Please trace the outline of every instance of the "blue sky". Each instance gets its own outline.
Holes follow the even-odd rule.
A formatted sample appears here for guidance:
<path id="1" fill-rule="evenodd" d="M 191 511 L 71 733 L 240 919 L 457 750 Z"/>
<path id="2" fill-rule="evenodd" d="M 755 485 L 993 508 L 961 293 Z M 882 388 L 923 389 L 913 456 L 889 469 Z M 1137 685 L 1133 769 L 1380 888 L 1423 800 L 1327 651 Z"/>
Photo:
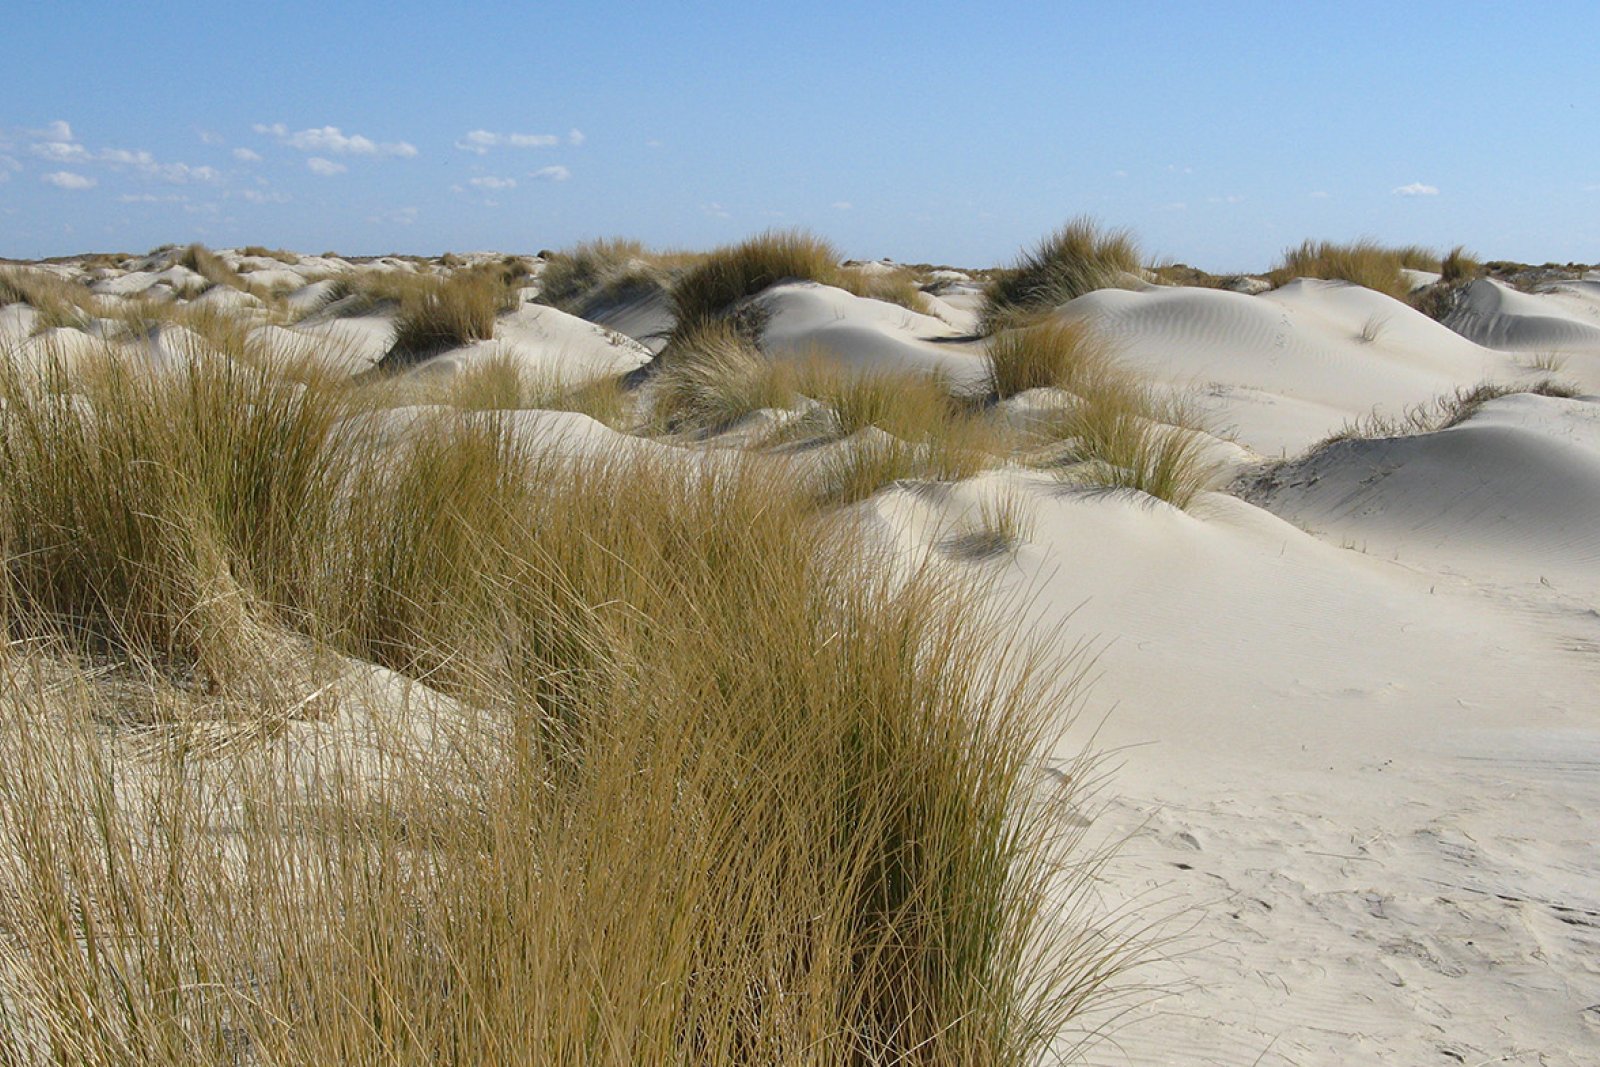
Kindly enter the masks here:
<path id="1" fill-rule="evenodd" d="M 1600 261 L 1600 4 L 1402 3 L 861 3 L 656 5 L 327 3 L 247 5 L 12 3 L 0 45 L 7 86 L 0 112 L 0 256 L 31 257 L 192 241 L 362 253 L 560 247 L 589 236 L 628 235 L 658 246 L 704 248 L 774 226 L 807 226 L 856 256 L 988 266 L 1078 213 L 1135 230 L 1149 254 L 1222 270 L 1261 269 L 1303 237 L 1467 245 L 1486 257 Z"/>

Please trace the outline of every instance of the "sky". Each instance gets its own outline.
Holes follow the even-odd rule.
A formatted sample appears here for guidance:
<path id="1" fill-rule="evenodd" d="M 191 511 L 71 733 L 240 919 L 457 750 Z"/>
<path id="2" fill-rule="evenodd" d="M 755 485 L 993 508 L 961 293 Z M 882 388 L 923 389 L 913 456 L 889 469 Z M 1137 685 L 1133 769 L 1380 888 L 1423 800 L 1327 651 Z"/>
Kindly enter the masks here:
<path id="1" fill-rule="evenodd" d="M 1267 269 L 1285 247 L 1307 238 L 1466 246 L 1486 258 L 1600 262 L 1600 3 L 1254 3 L 978 3 L 947 0 L 799 4 L 425 3 L 118 4 L 11 1 L 0 43 L 0 257 L 29 258 L 190 242 L 360 254 L 561 248 L 594 236 L 631 236 L 659 248 L 705 249 L 772 228 L 803 227 L 832 240 L 849 256 L 982 267 L 999 263 L 1079 214 L 1135 232 L 1150 261 L 1181 261 L 1219 272 Z"/>

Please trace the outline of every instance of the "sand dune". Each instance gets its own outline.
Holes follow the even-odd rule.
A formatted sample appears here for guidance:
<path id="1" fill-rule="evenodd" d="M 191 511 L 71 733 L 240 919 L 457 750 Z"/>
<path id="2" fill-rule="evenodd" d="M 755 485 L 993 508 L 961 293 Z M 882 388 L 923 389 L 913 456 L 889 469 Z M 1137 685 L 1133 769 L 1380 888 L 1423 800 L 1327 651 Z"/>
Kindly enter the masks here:
<path id="1" fill-rule="evenodd" d="M 1090 321 L 1131 367 L 1166 389 L 1193 394 L 1225 439 L 1206 446 L 1231 480 L 1186 512 L 1133 491 L 1082 490 L 1014 460 L 962 483 L 903 478 L 854 508 L 894 553 L 982 579 L 994 605 L 1026 613 L 1024 634 L 1097 648 L 1096 685 L 1053 757 L 1064 762 L 1091 740 L 1119 765 L 1093 829 L 1124 846 L 1100 886 L 1106 900 L 1166 918 L 1173 951 L 1144 973 L 1153 994 L 1090 1062 L 1105 1064 L 1593 1063 L 1600 1043 L 1600 857 L 1593 844 L 1600 771 L 1600 399 L 1511 394 L 1489 401 L 1448 430 L 1314 444 L 1373 411 L 1396 415 L 1486 380 L 1522 386 L 1552 374 L 1600 393 L 1600 281 L 1586 278 L 1527 294 L 1487 279 L 1472 283 L 1444 325 L 1389 297 L 1344 283 L 1300 280 L 1261 295 L 1169 286 L 1089 292 L 1057 310 Z M 983 344 L 971 336 L 982 287 L 949 271 L 929 284 L 931 316 L 808 281 L 778 285 L 757 296 L 763 352 L 780 361 L 826 352 L 859 369 L 937 372 L 973 391 L 984 381 Z M 665 291 L 643 289 L 575 316 L 528 300 L 494 320 L 493 337 L 437 353 L 410 372 L 423 382 L 503 360 L 532 380 L 588 381 L 630 374 L 658 354 L 673 323 Z M 361 375 L 390 350 L 396 308 L 343 318 L 320 306 L 334 287 L 320 276 L 354 270 L 445 271 L 410 261 L 222 256 L 288 294 L 266 310 L 233 289 L 214 289 L 196 302 L 244 316 L 262 348 L 316 358 L 337 374 Z M 398 447 L 424 418 L 506 418 L 527 444 L 583 456 L 638 454 L 672 465 L 723 462 L 801 411 L 763 408 L 724 434 L 650 437 L 567 411 L 459 412 L 421 389 L 418 403 L 367 412 L 346 425 L 350 433 Z M 17 305 L 0 310 L 0 342 L 25 362 L 100 352 L 107 342 L 71 327 L 36 332 L 38 315 Z M 101 275 L 95 291 L 116 296 L 194 291 L 205 282 L 166 251 Z M 893 441 L 871 426 L 839 441 L 820 433 L 763 462 L 780 478 Z M 202 334 L 168 323 L 122 349 L 158 366 L 211 348 Z M 981 408 L 982 417 L 1015 428 L 1074 399 L 1060 390 L 1035 389 Z M 409 684 L 375 667 L 350 667 L 350 716 L 381 708 Z M 357 723 L 297 724 L 283 744 L 330 733 L 352 742 Z M 1014 511 L 1015 544 L 982 525 L 996 500 Z M 429 738 L 406 733 L 397 744 L 425 751 Z"/>
<path id="2" fill-rule="evenodd" d="M 1396 412 L 1485 377 L 1501 379 L 1527 374 L 1510 356 L 1475 345 L 1391 297 L 1342 283 L 1301 280 L 1257 298 L 1221 290 L 1153 288 L 1145 291 L 1100 290 L 1065 305 L 1061 313 L 1085 317 L 1113 343 L 1120 355 L 1154 378 L 1181 387 L 1200 387 L 1207 396 L 1213 420 L 1262 455 L 1292 454 L 1376 408 Z"/>
<path id="3" fill-rule="evenodd" d="M 1600 739 L 1591 702 L 1600 664 L 1479 589 L 1448 585 L 1392 561 L 1330 545 L 1242 501 L 1215 495 L 1192 516 L 1124 494 L 1065 493 L 1038 477 L 998 474 L 962 486 L 937 499 L 907 491 L 880 496 L 872 506 L 908 550 L 957 528 L 985 493 L 1021 493 L 1032 525 L 1027 543 L 992 568 L 1001 596 L 1036 605 L 1038 630 L 1066 619 L 1069 633 L 1099 635 L 1098 686 L 1085 720 L 1117 755 L 1116 798 L 1099 822 L 1107 834 L 1132 834 L 1108 892 L 1150 910 L 1167 909 L 1190 935 L 1148 979 L 1168 985 L 1093 1063 L 1271 1064 L 1480 1061 L 1537 1048 L 1547 1063 L 1577 1064 L 1594 1031 L 1585 963 L 1600 947 L 1600 885 L 1585 823 L 1600 795 Z"/>
<path id="4" fill-rule="evenodd" d="M 763 349 L 777 357 L 804 357 L 821 351 L 860 369 L 905 370 L 943 373 L 961 385 L 977 385 L 984 373 L 980 352 L 946 321 L 885 302 L 858 297 L 842 290 L 813 283 L 797 283 L 772 287 L 759 301 L 767 316 L 762 335 Z"/>
<path id="5" fill-rule="evenodd" d="M 1494 279 L 1474 280 L 1447 321 L 1449 326 L 1466 337 L 1496 348 L 1528 353 L 1573 352 L 1591 354 L 1600 349 L 1600 282 L 1582 280 L 1557 286 L 1543 293 L 1523 293 Z"/>

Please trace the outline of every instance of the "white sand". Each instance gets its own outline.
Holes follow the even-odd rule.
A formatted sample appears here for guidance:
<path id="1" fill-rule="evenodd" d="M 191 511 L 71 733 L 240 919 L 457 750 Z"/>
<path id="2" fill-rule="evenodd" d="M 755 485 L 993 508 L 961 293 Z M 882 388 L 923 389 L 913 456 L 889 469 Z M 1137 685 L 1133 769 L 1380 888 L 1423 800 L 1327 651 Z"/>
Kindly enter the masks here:
<path id="1" fill-rule="evenodd" d="M 1023 500 L 1032 531 L 1016 553 L 969 565 L 997 581 L 996 596 L 1032 605 L 1039 632 L 1098 639 L 1097 684 L 1061 758 L 1092 732 L 1120 766 L 1096 828 L 1127 841 L 1105 887 L 1108 901 L 1172 916 L 1167 960 L 1144 971 L 1152 995 L 1091 1061 L 1100 1064 L 1600 1064 L 1600 696 L 1600 402 L 1516 395 L 1489 403 L 1463 425 L 1436 434 L 1340 444 L 1280 470 L 1245 500 L 1213 493 L 1188 514 L 1134 495 L 1063 491 L 1045 474 L 995 473 L 940 494 L 894 489 L 869 503 L 908 551 L 951 542 L 985 494 L 1010 493 Z M 1477 346 L 1378 294 L 1324 283 L 1298 283 L 1259 299 L 1201 290 L 1093 293 L 1066 308 L 1100 322 L 1146 370 L 1171 382 L 1217 383 L 1212 399 L 1258 452 L 1311 441 L 1377 404 L 1393 409 L 1486 378 L 1522 380 L 1525 364 Z M 1529 296 L 1528 317 L 1572 296 Z M 1387 316 L 1375 340 L 1358 339 L 1371 314 Z"/>
<path id="2" fill-rule="evenodd" d="M 1600 283 L 1585 280 L 1532 295 L 1478 281 L 1447 329 L 1388 297 L 1337 283 L 1299 282 L 1260 296 L 1201 289 L 1102 290 L 1061 309 L 1092 321 L 1133 365 L 1173 389 L 1193 389 L 1239 445 L 1218 451 L 1234 470 L 1255 466 L 1241 497 L 1212 492 L 1188 514 L 1132 494 L 1064 490 L 1047 474 L 1008 469 L 952 487 L 892 487 L 861 506 L 895 545 L 994 581 L 993 597 L 1031 612 L 1032 633 L 1096 643 L 1097 681 L 1058 754 L 1063 761 L 1092 738 L 1119 764 L 1094 830 L 1126 841 L 1102 888 L 1108 902 L 1169 919 L 1166 958 L 1142 972 L 1152 992 L 1094 1057 L 1095 1064 L 1299 1065 L 1519 1063 L 1577 1067 L 1600 1060 L 1600 567 L 1600 401 L 1516 395 L 1489 402 L 1464 424 L 1435 434 L 1339 443 L 1270 471 L 1263 460 L 1294 455 L 1374 408 L 1393 414 L 1483 380 L 1531 383 L 1556 354 L 1566 361 L 1556 375 L 1600 394 Z M 758 299 L 768 313 L 764 349 L 778 359 L 825 349 L 863 368 L 938 370 L 968 384 L 982 376 L 981 347 L 967 338 L 977 290 L 952 277 L 932 317 L 811 283 L 779 286 Z M 432 368 L 457 370 L 499 353 L 535 374 L 612 375 L 643 364 L 659 326 L 660 304 L 618 311 L 609 330 L 534 304 L 498 321 L 495 339 L 441 355 Z M 693 463 L 709 453 L 624 436 L 580 414 L 522 411 L 511 416 L 526 438 L 583 454 L 625 447 Z M 332 363 L 354 374 L 387 350 L 393 314 L 268 327 L 277 338 L 339 344 Z M 985 498 L 1005 492 L 1021 502 L 1029 532 L 1016 551 L 974 559 L 957 539 Z M 365 415 L 366 430 L 399 439 L 429 407 Z M 175 279 L 163 261 L 100 284 L 130 293 Z M 26 316 L 7 310 L 0 323 L 9 336 L 32 328 Z M 1053 401 L 1042 393 L 1008 401 L 1008 415 Z M 396 680 L 369 671 L 376 701 Z"/>

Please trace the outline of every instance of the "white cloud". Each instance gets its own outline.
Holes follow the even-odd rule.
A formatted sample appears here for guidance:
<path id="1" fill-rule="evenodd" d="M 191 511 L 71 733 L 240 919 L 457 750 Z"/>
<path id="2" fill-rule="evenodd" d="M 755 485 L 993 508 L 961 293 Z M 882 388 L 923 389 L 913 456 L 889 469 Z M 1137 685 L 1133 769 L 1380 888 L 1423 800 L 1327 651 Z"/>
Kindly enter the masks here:
<path id="1" fill-rule="evenodd" d="M 1439 194 L 1439 188 L 1419 182 L 1413 183 L 1395 188 L 1391 191 L 1395 195 L 1412 197 L 1417 196 L 1435 196 Z"/>
<path id="2" fill-rule="evenodd" d="M 714 202 L 708 204 L 702 205 L 701 211 L 710 216 L 718 218 L 728 219 L 732 217 L 731 213 L 726 210 L 720 203 Z"/>
<path id="3" fill-rule="evenodd" d="M 843 211 L 853 210 L 853 203 L 848 201 L 837 201 L 831 205 L 833 209 Z"/>
<path id="4" fill-rule="evenodd" d="M 455 148 L 483 155 L 493 148 L 502 146 L 524 148 L 553 147 L 561 142 L 559 137 L 548 134 L 499 133 L 481 129 L 469 131 L 460 141 L 455 142 Z M 574 144 L 582 144 L 583 136 L 580 131 L 574 130 L 569 137 L 575 136 Z"/>
<path id="5" fill-rule="evenodd" d="M 63 120 L 55 120 L 47 125 L 44 129 L 24 131 L 24 136 L 30 139 L 64 142 L 71 142 L 76 140 L 70 125 Z"/>
<path id="6" fill-rule="evenodd" d="M 650 139 L 645 142 L 646 146 L 650 148 L 659 148 L 663 147 L 664 143 L 661 139 Z"/>
<path id="7" fill-rule="evenodd" d="M 253 163 L 262 161 L 263 157 L 258 153 L 246 147 L 238 147 L 233 150 L 232 154 L 235 159 L 241 162 Z"/>
<path id="8" fill-rule="evenodd" d="M 1309 197 L 1315 199 L 1329 199 L 1331 194 L 1326 191 L 1320 190 L 1310 192 Z"/>
<path id="9" fill-rule="evenodd" d="M 560 165 L 550 165 L 531 172 L 529 176 L 537 180 L 558 182 L 568 180 L 571 176 L 571 172 L 567 167 Z"/>
<path id="10" fill-rule="evenodd" d="M 183 163 L 156 164 L 152 162 L 139 164 L 140 173 L 149 177 L 154 177 L 173 184 L 212 183 L 221 179 L 221 173 L 209 166 L 193 166 Z"/>
<path id="11" fill-rule="evenodd" d="M 120 149 L 103 149 L 96 158 L 99 161 L 115 166 L 127 165 L 145 167 L 155 166 L 154 158 L 149 152 Z"/>
<path id="12" fill-rule="evenodd" d="M 242 189 L 231 192 L 227 195 L 255 204 L 286 203 L 291 202 L 292 197 L 287 194 L 278 191 L 266 192 L 256 189 Z"/>
<path id="13" fill-rule="evenodd" d="M 95 179 L 71 172 L 65 171 L 58 171 L 41 175 L 41 180 L 58 188 L 69 190 L 81 190 L 94 187 L 97 183 Z"/>
<path id="14" fill-rule="evenodd" d="M 202 128 L 196 131 L 198 137 L 202 143 L 209 145 L 220 145 L 224 143 L 224 139 L 221 134 L 214 131 Z"/>
<path id="15" fill-rule="evenodd" d="M 87 162 L 90 158 L 89 152 L 80 144 L 63 141 L 49 141 L 32 144 L 29 151 L 37 157 L 58 163 L 79 162 Z"/>
<path id="16" fill-rule="evenodd" d="M 378 224 L 387 224 L 410 225 L 416 221 L 418 214 L 418 209 L 412 205 L 379 215 L 369 216 L 367 221 Z"/>
<path id="17" fill-rule="evenodd" d="M 380 143 L 358 134 L 345 134 L 339 127 L 329 126 L 307 129 L 291 133 L 283 123 L 268 124 L 256 124 L 251 128 L 257 133 L 273 136 L 286 145 L 305 152 L 325 152 L 333 154 L 377 157 L 410 158 L 418 155 L 417 147 L 407 142 Z"/>
<path id="18" fill-rule="evenodd" d="M 568 138 L 568 143 L 574 146 L 580 146 L 584 144 L 586 140 L 586 136 L 580 129 L 574 128 L 569 131 Z"/>
<path id="19" fill-rule="evenodd" d="M 123 194 L 116 197 L 116 202 L 125 204 L 140 203 L 185 203 L 189 199 L 186 195 L 176 194 L 158 195 L 147 193 L 139 194 Z"/>
<path id="20" fill-rule="evenodd" d="M 349 169 L 346 165 L 320 157 L 312 157 L 307 160 L 308 169 L 319 176 L 328 177 L 344 173 Z"/>
<path id="21" fill-rule="evenodd" d="M 12 157 L 5 155 L 0 155 L 0 182 L 10 181 L 11 172 L 18 171 L 22 169 L 21 163 Z"/>
<path id="22" fill-rule="evenodd" d="M 501 190 L 515 188 L 517 183 L 514 179 L 489 176 L 469 179 L 469 184 L 480 189 Z"/>

